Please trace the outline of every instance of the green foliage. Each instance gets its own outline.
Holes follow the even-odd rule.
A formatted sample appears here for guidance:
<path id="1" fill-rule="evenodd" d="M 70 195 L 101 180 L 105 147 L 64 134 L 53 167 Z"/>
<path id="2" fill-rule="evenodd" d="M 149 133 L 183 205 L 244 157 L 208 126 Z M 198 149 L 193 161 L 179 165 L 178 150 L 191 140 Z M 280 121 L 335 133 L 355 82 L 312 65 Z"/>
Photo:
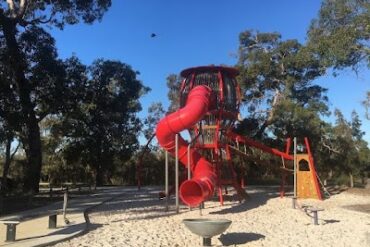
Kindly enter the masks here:
<path id="1" fill-rule="evenodd" d="M 244 128 L 249 126 L 251 129 L 244 129 L 244 133 L 259 139 L 266 135 L 266 130 L 269 126 L 269 133 L 281 139 L 291 136 L 304 137 L 304 136 L 319 135 L 321 122 L 320 115 L 328 114 L 326 91 L 327 90 L 317 85 L 312 85 L 312 80 L 320 76 L 324 72 L 315 56 L 296 40 L 281 40 L 281 35 L 277 33 L 262 33 L 251 31 L 245 31 L 240 34 L 239 58 L 238 67 L 240 71 L 240 75 L 238 79 L 241 85 L 245 102 L 250 115 L 240 124 Z"/>
<path id="2" fill-rule="evenodd" d="M 170 106 L 168 108 L 168 112 L 170 113 L 175 111 L 180 108 L 180 88 L 181 84 L 180 81 L 180 77 L 174 74 L 170 74 L 166 79 L 167 79 L 167 86 L 169 90 L 167 96 L 170 102 Z"/>
<path id="3" fill-rule="evenodd" d="M 366 97 L 366 98 L 362 103 L 365 108 L 366 112 L 366 117 L 369 121 L 370 119 L 370 110 L 369 112 L 370 108 L 370 91 L 368 91 Z"/>
<path id="4" fill-rule="evenodd" d="M 103 15 L 111 5 L 111 0 L 74 0 L 52 1 L 39 0 L 37 1 L 26 0 L 22 1 L 12 0 L 6 2 L 9 4 L 1 3 L 2 14 L 5 14 L 7 17 L 16 19 L 22 26 L 47 24 L 55 26 L 62 29 L 65 24 L 76 24 L 80 22 L 92 23 L 96 20 L 101 20 Z"/>
<path id="5" fill-rule="evenodd" d="M 317 18 L 313 20 L 308 32 L 308 40 L 307 49 L 319 59 L 320 63 L 325 69 L 332 68 L 335 76 L 337 71 L 349 67 L 357 72 L 363 64 L 370 68 L 370 2 L 366 0 L 324 0 L 322 4 Z M 369 169 L 370 160 L 368 155 L 369 151 L 368 144 L 362 139 L 364 134 L 360 129 L 361 123 L 356 112 L 352 113 L 352 121 L 346 121 L 340 111 L 336 109 L 335 113 L 337 120 L 334 127 L 326 127 L 323 137 L 321 141 L 322 147 L 322 151 L 319 159 L 326 165 L 325 170 L 337 170 L 337 174 L 345 173 L 347 175 L 357 175 L 366 176 L 365 171 Z M 367 92 L 367 97 L 363 102 L 364 107 L 368 110 L 369 104 L 369 92 Z"/>
<path id="6" fill-rule="evenodd" d="M 148 109 L 148 114 L 144 122 L 145 129 L 144 130 L 144 135 L 147 140 L 149 140 L 155 132 L 155 131 L 157 124 L 162 117 L 164 116 L 165 112 L 165 111 L 162 104 L 158 102 L 154 102 L 156 103 L 152 103 Z"/>
<path id="7" fill-rule="evenodd" d="M 73 78 L 75 81 L 70 85 L 71 93 L 69 100 L 71 105 L 61 117 L 60 122 L 55 125 L 52 131 L 54 135 L 60 135 L 64 137 L 61 148 L 65 159 L 68 164 L 80 163 L 92 170 L 95 175 L 97 185 L 101 185 L 105 180 L 104 175 L 109 171 L 113 170 L 117 159 L 121 163 L 128 159 L 138 147 L 137 137 L 141 128 L 140 120 L 136 117 L 136 113 L 141 110 L 141 106 L 138 100 L 142 94 L 147 92 L 148 88 L 144 87 L 142 83 L 136 78 L 137 72 L 133 71 L 130 66 L 117 61 L 96 60 L 91 67 L 86 68 L 74 58 L 69 61 L 68 77 Z M 74 102 L 75 107 L 71 107 Z"/>
<path id="8" fill-rule="evenodd" d="M 40 27 L 46 25 L 63 28 L 65 24 L 75 24 L 81 22 L 92 23 L 96 20 L 100 20 L 111 4 L 111 0 L 89 0 L 83 1 L 77 0 L 55 1 L 8 0 L 0 2 L 0 42 L 1 70 L 5 71 L 4 78 L 0 78 L 3 83 L 12 90 L 15 97 L 6 99 L 11 99 L 16 108 L 19 106 L 19 114 L 2 113 L 3 122 L 2 126 L 10 126 L 11 120 L 10 116 L 18 119 L 14 129 L 7 128 L 7 133 L 19 129 L 18 135 L 23 144 L 28 162 L 24 184 L 24 190 L 37 192 L 39 188 L 39 182 L 42 163 L 42 148 L 40 134 L 39 122 L 48 114 L 55 114 L 55 109 L 61 106 L 60 99 L 52 96 L 62 96 L 61 92 L 64 72 L 61 62 L 57 60 L 57 56 L 53 38 Z"/>
<path id="9" fill-rule="evenodd" d="M 295 40 L 281 40 L 281 35 L 277 33 L 262 33 L 251 31 L 245 31 L 240 34 L 239 61 L 237 65 L 241 73 L 238 79 L 242 87 L 245 104 L 250 114 L 237 127 L 237 132 L 262 140 L 266 145 L 284 149 L 283 143 L 271 140 L 271 137 L 283 140 L 287 137 L 296 137 L 301 141 L 305 136 L 309 138 L 318 170 L 324 174 L 329 174 L 334 171 L 338 174 L 355 175 L 364 175 L 369 166 L 369 160 L 367 143 L 362 140 L 364 133 L 361 129 L 361 122 L 358 115 L 354 112 L 350 122 L 346 121 L 340 111 L 336 110 L 337 123 L 333 126 L 323 121 L 322 117 L 329 114 L 325 89 L 311 82 L 325 73 L 329 65 L 328 61 L 323 61 L 323 57 L 318 55 L 316 50 L 312 49 L 314 45 L 320 45 L 318 39 L 306 47 Z M 271 175 L 272 169 L 261 169 L 256 166 L 255 160 L 249 160 L 249 164 L 256 176 L 261 177 L 263 172 Z M 348 54 L 342 54 L 346 59 L 354 61 L 355 57 L 347 58 Z M 347 64 L 340 60 L 338 68 Z M 325 40 L 329 43 L 337 44 L 336 42 Z M 334 1 L 325 1 L 335 5 Z M 332 62 L 330 66 L 336 66 Z M 329 47 L 321 48 L 325 50 Z"/>
<path id="10" fill-rule="evenodd" d="M 314 51 L 320 58 L 321 63 L 326 67 L 333 67 L 336 69 L 342 69 L 347 67 L 351 67 L 355 69 L 362 63 L 366 64 L 370 69 L 370 47 L 369 43 L 370 35 L 370 2 L 366 0 L 324 0 L 319 13 L 318 18 L 313 20 L 309 29 L 308 34 L 309 42 L 308 47 Z"/>
<path id="11" fill-rule="evenodd" d="M 345 179 L 339 179 L 335 182 L 345 181 L 349 181 L 348 176 L 366 177 L 368 171 L 370 167 L 370 150 L 368 147 L 368 143 L 363 140 L 364 133 L 361 129 L 361 122 L 356 112 L 353 112 L 351 121 L 346 120 L 341 112 L 337 108 L 335 111 L 336 121 L 333 127 L 328 124 L 324 127 L 322 137 L 317 148 L 315 157 L 316 161 L 322 174 L 329 178 L 334 179 L 334 177 L 347 176 Z M 334 173 L 334 175 L 329 175 Z"/>

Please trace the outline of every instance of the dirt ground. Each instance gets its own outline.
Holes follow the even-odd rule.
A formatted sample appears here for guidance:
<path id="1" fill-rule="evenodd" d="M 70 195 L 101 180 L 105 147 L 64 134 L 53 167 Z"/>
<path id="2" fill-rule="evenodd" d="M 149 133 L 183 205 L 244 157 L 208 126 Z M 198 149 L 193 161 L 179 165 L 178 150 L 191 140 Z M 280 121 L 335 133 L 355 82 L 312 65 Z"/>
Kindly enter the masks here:
<path id="1" fill-rule="evenodd" d="M 358 195 L 366 196 L 370 196 L 370 188 L 350 188 L 345 191 L 348 193 Z"/>

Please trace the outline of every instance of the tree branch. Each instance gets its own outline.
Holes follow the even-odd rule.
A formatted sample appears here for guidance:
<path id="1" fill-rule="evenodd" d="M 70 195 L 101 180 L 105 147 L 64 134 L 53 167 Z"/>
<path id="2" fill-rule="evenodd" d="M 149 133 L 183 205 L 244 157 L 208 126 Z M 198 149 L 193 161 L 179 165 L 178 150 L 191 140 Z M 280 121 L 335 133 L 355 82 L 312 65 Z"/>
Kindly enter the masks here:
<path id="1" fill-rule="evenodd" d="M 24 27 L 29 25 L 42 24 L 46 24 L 50 22 L 55 15 L 55 14 L 54 10 L 50 15 L 50 16 L 47 20 L 43 20 L 43 17 L 41 17 L 34 19 L 30 21 L 21 20 L 20 23 L 20 25 Z"/>
<path id="2" fill-rule="evenodd" d="M 19 7 L 18 12 L 15 17 L 17 19 L 22 19 L 25 14 L 29 1 L 30 0 L 20 0 L 20 4 Z"/>
<path id="3" fill-rule="evenodd" d="M 336 153 L 336 154 L 340 154 L 340 151 L 337 150 L 333 148 L 329 145 L 327 144 L 323 141 L 322 140 L 322 145 L 330 151 Z"/>
<path id="4" fill-rule="evenodd" d="M 18 144 L 14 151 L 13 152 L 10 157 L 10 161 L 12 161 L 20 146 L 20 142 L 18 142 Z"/>
<path id="5" fill-rule="evenodd" d="M 7 3 L 9 8 L 10 13 L 12 17 L 16 17 L 15 9 L 15 5 L 13 0 L 6 0 Z"/>

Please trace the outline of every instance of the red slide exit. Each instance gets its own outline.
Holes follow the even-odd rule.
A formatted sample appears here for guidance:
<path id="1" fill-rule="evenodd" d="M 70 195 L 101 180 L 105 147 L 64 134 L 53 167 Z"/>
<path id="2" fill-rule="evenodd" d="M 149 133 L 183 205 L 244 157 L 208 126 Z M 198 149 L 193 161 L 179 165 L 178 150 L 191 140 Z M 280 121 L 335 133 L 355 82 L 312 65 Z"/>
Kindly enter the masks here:
<path id="1" fill-rule="evenodd" d="M 207 86 L 195 86 L 190 92 L 185 106 L 177 111 L 161 119 L 157 126 L 156 134 L 159 144 L 171 154 L 175 156 L 175 135 L 191 127 L 202 119 L 205 114 L 212 108 L 211 98 L 212 90 Z M 213 170 L 212 164 L 204 158 L 195 150 L 191 149 L 190 151 L 191 163 L 190 163 L 193 174 L 193 178 L 182 183 L 180 187 L 180 199 L 186 204 L 190 206 L 196 206 L 213 195 L 216 179 L 216 175 Z M 188 144 L 181 136 L 179 136 L 178 145 L 178 150 L 179 160 L 183 165 L 187 166 L 188 162 L 187 148 Z"/>

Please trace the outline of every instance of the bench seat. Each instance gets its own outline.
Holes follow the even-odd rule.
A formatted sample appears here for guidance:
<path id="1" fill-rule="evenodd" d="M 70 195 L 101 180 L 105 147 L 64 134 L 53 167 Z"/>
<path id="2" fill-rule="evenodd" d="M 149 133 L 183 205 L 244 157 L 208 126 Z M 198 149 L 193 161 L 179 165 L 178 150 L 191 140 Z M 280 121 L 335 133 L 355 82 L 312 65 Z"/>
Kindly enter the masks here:
<path id="1" fill-rule="evenodd" d="M 62 210 L 51 210 L 47 211 L 35 213 L 33 213 L 26 215 L 20 216 L 16 216 L 5 218 L 0 219 L 0 223 L 2 223 L 6 225 L 7 226 L 6 239 L 7 242 L 12 242 L 16 240 L 16 226 L 22 222 L 33 219 L 41 217 L 48 216 L 48 228 L 51 229 L 55 229 L 57 226 L 57 215 L 62 213 L 64 211 Z"/>

